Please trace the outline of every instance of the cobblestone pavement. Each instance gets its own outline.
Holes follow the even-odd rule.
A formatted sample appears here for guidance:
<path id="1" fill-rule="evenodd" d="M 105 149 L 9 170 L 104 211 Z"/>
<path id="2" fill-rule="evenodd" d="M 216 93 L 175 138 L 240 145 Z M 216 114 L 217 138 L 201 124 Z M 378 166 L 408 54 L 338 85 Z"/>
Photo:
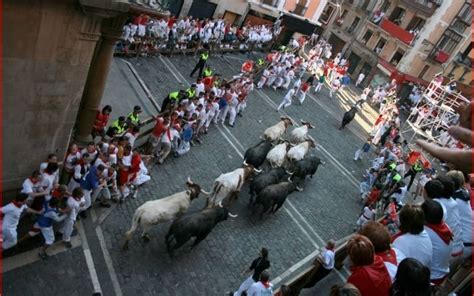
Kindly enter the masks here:
<path id="1" fill-rule="evenodd" d="M 26 288 L 33 295 L 87 295 L 99 289 L 105 295 L 221 295 L 236 288 L 246 278 L 239 273 L 245 269 L 263 246 L 270 249 L 271 272 L 277 286 L 285 280 L 279 276 L 331 238 L 340 239 L 351 233 L 360 210 L 357 182 L 367 165 L 366 161 L 356 162 L 352 160 L 354 151 L 361 145 L 367 133 L 363 127 L 372 120 L 373 113 L 367 109 L 357 116 L 350 128 L 343 131 L 337 131 L 343 113 L 351 104 L 348 94 L 353 94 L 353 89 L 330 99 L 326 88 L 320 94 L 308 96 L 302 106 L 291 105 L 285 112 L 296 120 L 309 120 L 317 127 L 309 132 L 319 145 L 313 153 L 325 161 L 312 180 L 307 180 L 304 191 L 292 193 L 282 209 L 274 215 L 268 215 L 261 221 L 252 216 L 248 207 L 248 187 L 244 186 L 239 199 L 231 210 L 240 216 L 220 223 L 205 240 L 192 251 L 185 245 L 171 260 L 165 250 L 164 237 L 170 224 L 156 225 L 150 233 L 152 240 L 147 243 L 142 242 L 138 230 L 127 251 L 122 251 L 123 234 L 129 228 L 134 210 L 145 201 L 160 198 L 185 189 L 185 179 L 189 176 L 208 191 L 217 175 L 242 166 L 241 156 L 247 148 L 257 143 L 264 129 L 278 121 L 280 114 L 274 110 L 284 95 L 284 91 L 257 90 L 252 93 L 244 116 L 238 119 L 234 128 L 227 126 L 212 126 L 203 144 L 193 147 L 190 152 L 179 158 L 170 157 L 164 164 L 151 168 L 152 180 L 141 188 L 137 199 L 129 200 L 106 211 L 96 208 L 90 217 L 84 221 L 84 234 L 81 238 L 83 246 L 52 257 L 46 262 L 36 262 L 5 273 L 4 295 L 21 295 Z M 193 56 L 179 56 L 170 58 L 154 57 L 128 60 L 159 102 L 171 91 L 177 90 L 194 80 L 188 77 L 195 63 Z M 107 85 L 106 101 L 114 105 L 114 110 L 128 110 L 129 106 L 144 100 L 130 97 L 134 95 L 122 86 Z M 210 57 L 210 65 L 226 78 L 235 75 L 246 55 L 235 54 L 223 57 L 217 56 Z M 115 58 L 112 75 L 121 75 L 109 79 L 109 85 L 135 79 Z M 203 208 L 205 201 L 202 196 L 191 205 L 190 212 Z M 46 288 L 37 290 L 33 284 L 41 280 Z M 84 254 L 90 251 L 92 262 L 87 263 Z M 336 281 L 346 274 L 334 274 L 330 276 Z M 326 295 L 322 288 L 311 295 Z M 28 288 L 18 284 L 18 278 L 28 284 Z M 154 110 L 146 103 L 146 114 Z M 62 273 L 56 276 L 55 269 Z M 136 81 L 126 83 L 136 85 Z"/>

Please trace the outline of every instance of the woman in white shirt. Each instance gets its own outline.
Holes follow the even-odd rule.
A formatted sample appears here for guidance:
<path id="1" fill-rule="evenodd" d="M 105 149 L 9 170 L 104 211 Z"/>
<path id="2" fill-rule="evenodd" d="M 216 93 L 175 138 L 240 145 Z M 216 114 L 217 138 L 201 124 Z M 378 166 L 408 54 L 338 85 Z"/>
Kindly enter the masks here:
<path id="1" fill-rule="evenodd" d="M 415 258 L 428 268 L 431 268 L 433 253 L 433 247 L 429 235 L 424 229 L 424 219 L 425 221 L 424 213 L 420 206 L 407 204 L 403 207 L 399 215 L 400 227 L 399 225 L 400 233 L 394 236 L 393 247 L 401 251 L 408 258 Z"/>
<path id="2" fill-rule="evenodd" d="M 334 240 L 329 240 L 326 245 L 316 259 L 315 263 L 320 265 L 316 272 L 312 276 L 306 283 L 303 288 L 310 288 L 314 286 L 321 280 L 325 277 L 333 270 L 335 262 L 335 244 Z"/>

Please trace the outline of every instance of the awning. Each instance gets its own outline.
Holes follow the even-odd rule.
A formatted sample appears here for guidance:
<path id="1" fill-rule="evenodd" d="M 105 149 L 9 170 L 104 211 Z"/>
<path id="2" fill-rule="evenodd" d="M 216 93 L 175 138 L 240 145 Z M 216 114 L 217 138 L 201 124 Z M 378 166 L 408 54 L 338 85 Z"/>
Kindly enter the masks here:
<path id="1" fill-rule="evenodd" d="M 281 18 L 282 22 L 282 26 L 284 26 L 287 30 L 296 32 L 301 33 L 305 35 L 309 35 L 309 36 L 313 33 L 317 26 L 316 24 L 311 23 L 307 20 L 303 18 L 297 18 L 292 14 L 284 14 Z"/>
<path id="2" fill-rule="evenodd" d="M 426 86 L 430 85 L 428 84 L 430 83 L 426 81 L 417 77 L 398 71 L 398 69 L 393 65 L 385 60 L 381 58 L 379 58 L 377 66 L 379 69 L 391 78 L 396 80 L 399 83 L 410 82 L 417 83 Z"/>

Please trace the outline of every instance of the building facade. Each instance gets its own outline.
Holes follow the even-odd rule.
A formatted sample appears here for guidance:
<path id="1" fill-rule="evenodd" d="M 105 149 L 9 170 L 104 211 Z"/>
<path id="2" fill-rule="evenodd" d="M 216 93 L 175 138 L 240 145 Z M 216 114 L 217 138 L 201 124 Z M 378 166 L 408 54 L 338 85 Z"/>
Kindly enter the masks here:
<path id="1" fill-rule="evenodd" d="M 415 83 L 427 85 L 436 73 L 443 73 L 446 77 L 451 76 L 459 82 L 459 87 L 466 95 L 470 95 L 470 86 L 472 81 L 470 57 L 472 59 L 472 50 L 470 40 L 471 6 L 470 2 L 462 0 L 366 0 L 346 0 L 344 1 L 331 1 L 324 10 L 320 20 L 325 30 L 324 37 L 334 44 L 334 53 L 342 52 L 350 64 L 348 71 L 355 78 L 360 72 L 366 75 L 365 84 L 378 85 L 396 79 L 402 87 L 409 88 Z"/>

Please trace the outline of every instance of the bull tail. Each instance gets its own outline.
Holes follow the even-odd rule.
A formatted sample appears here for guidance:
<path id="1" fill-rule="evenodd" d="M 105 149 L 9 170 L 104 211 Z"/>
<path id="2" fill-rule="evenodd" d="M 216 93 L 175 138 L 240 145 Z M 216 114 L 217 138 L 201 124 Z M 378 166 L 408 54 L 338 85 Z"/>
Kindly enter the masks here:
<path id="1" fill-rule="evenodd" d="M 132 225 L 130 229 L 125 233 L 125 241 L 122 248 L 124 249 L 122 250 L 127 250 L 129 241 L 132 239 L 133 234 L 136 230 L 137 229 L 139 224 L 140 224 L 142 211 L 136 211 L 132 219 Z"/>

